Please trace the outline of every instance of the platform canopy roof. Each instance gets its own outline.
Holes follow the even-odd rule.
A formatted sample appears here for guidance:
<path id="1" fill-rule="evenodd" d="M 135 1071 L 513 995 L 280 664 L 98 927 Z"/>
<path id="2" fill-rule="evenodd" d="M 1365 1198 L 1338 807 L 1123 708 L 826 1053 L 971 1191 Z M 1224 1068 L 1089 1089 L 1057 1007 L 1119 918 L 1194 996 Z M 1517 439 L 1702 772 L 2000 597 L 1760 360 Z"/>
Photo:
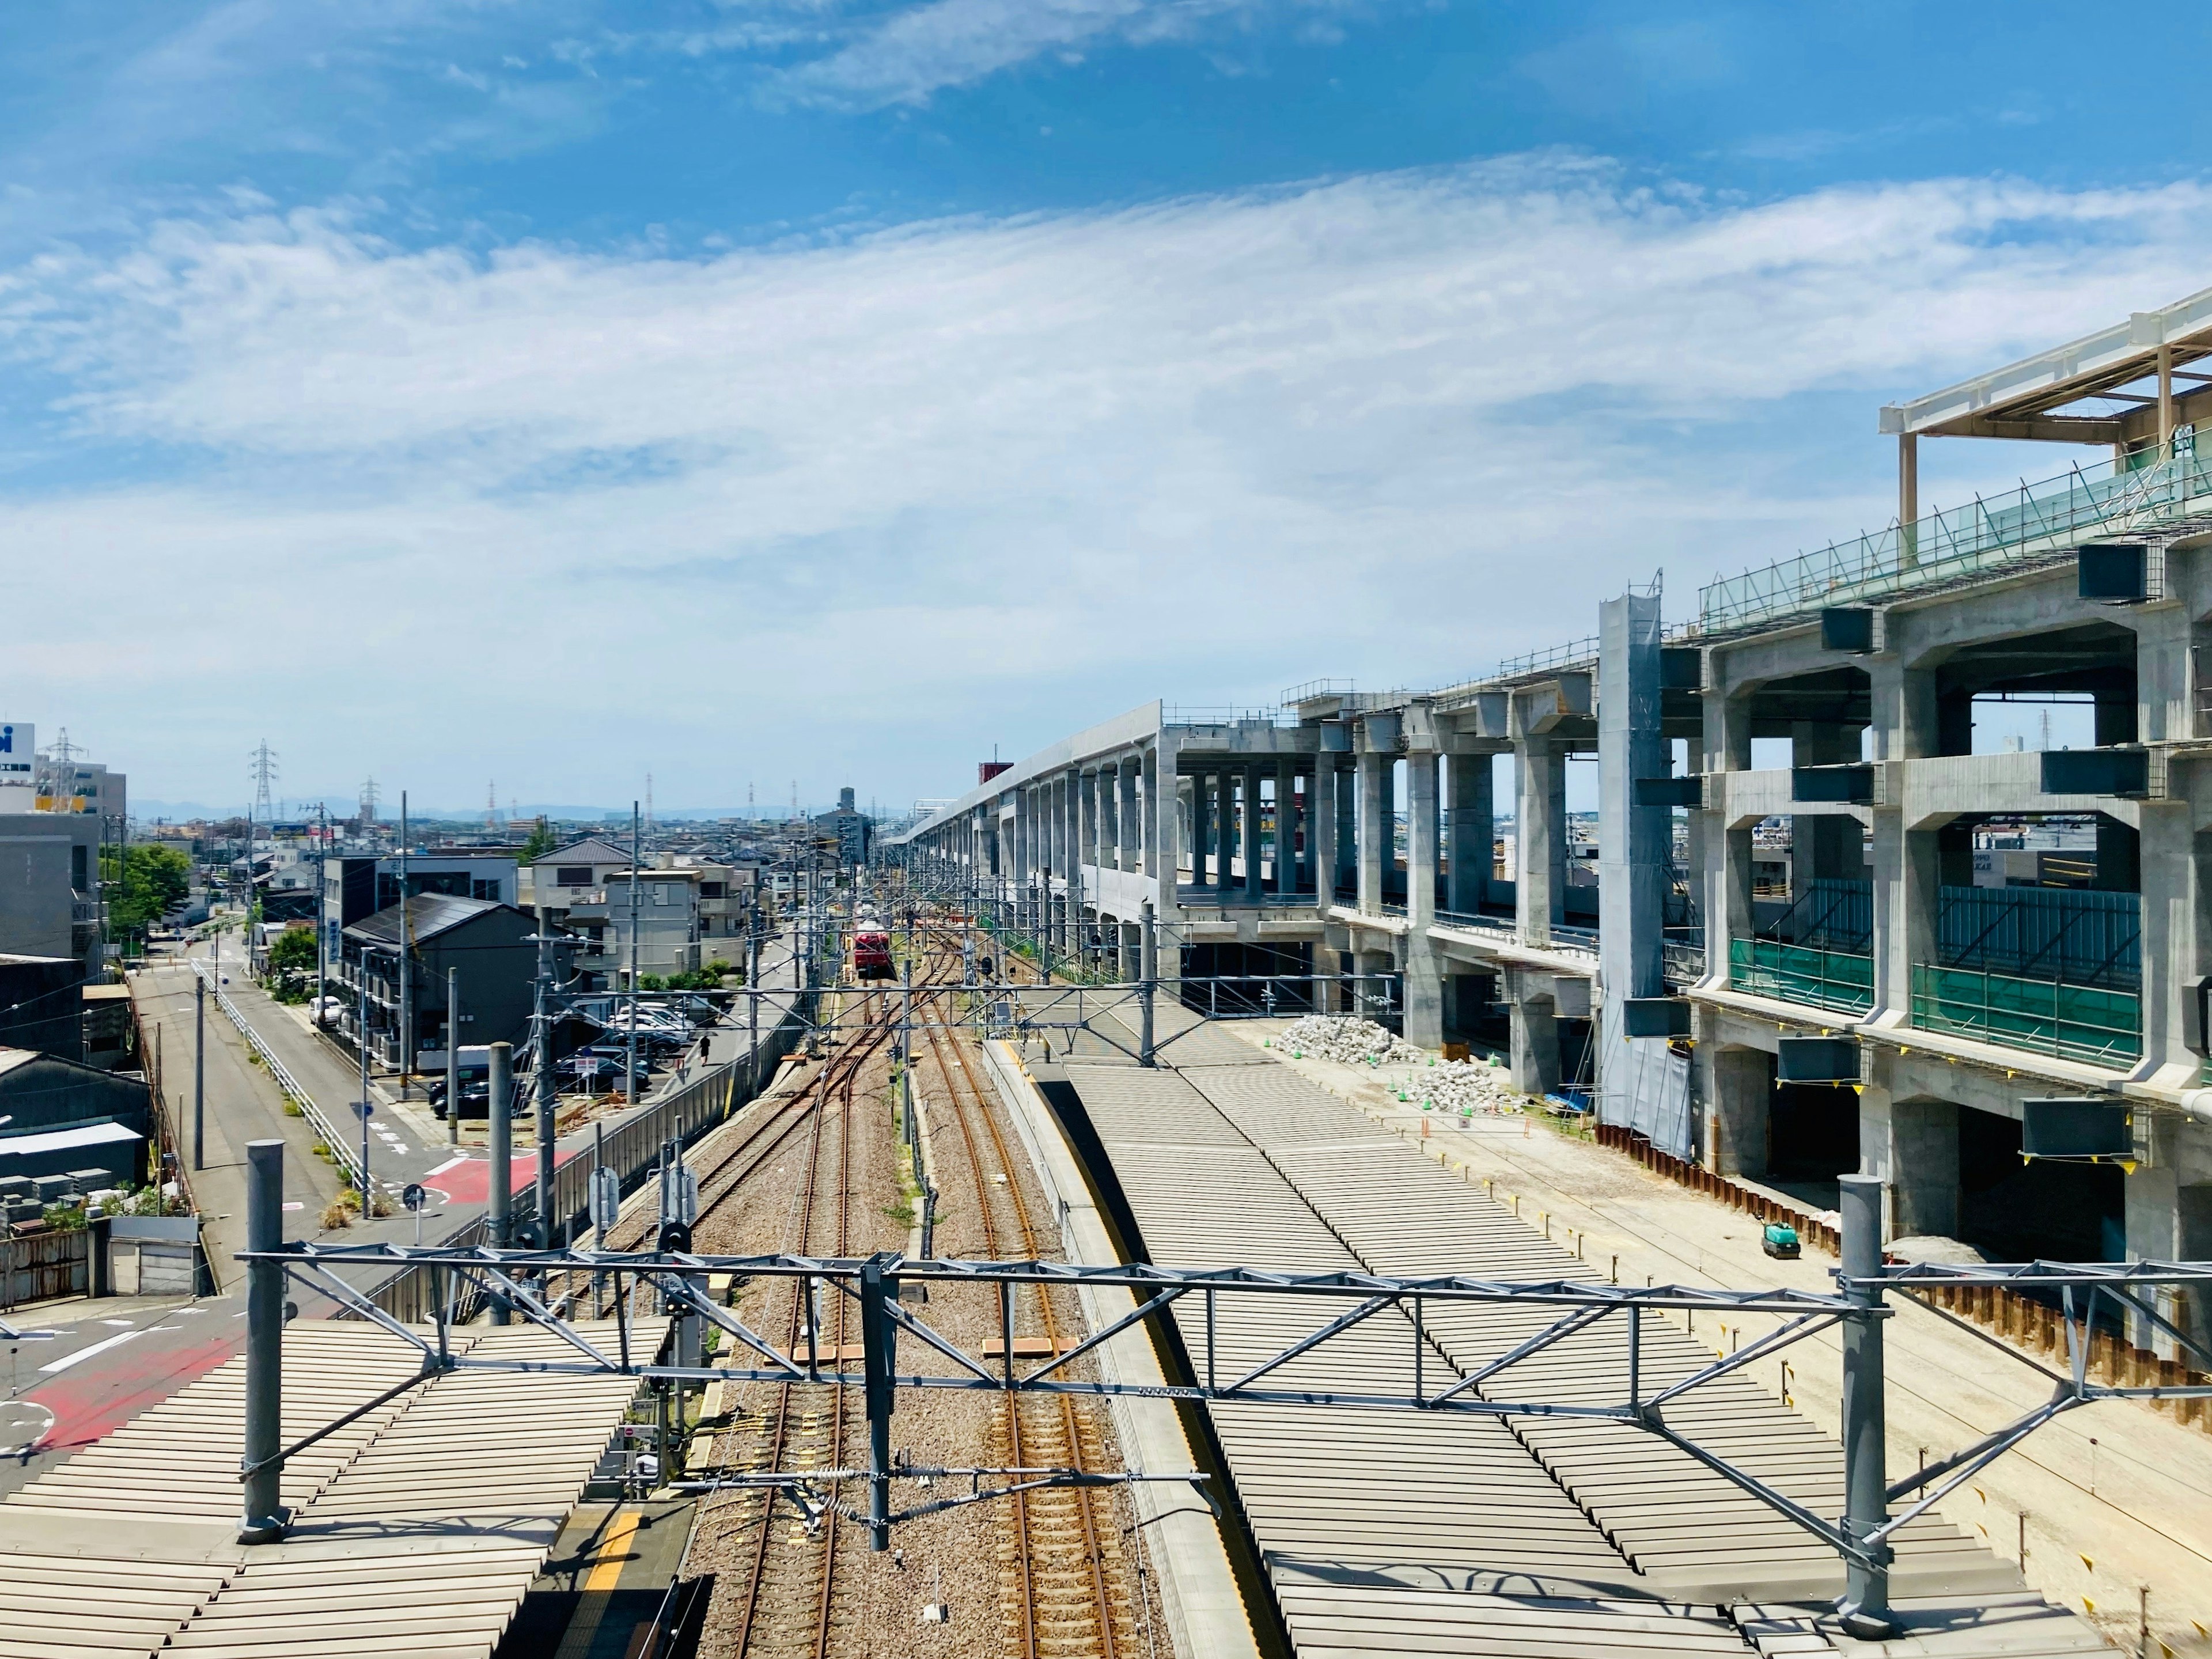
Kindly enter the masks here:
<path id="1" fill-rule="evenodd" d="M 2089 335 L 1920 398 L 1880 410 L 1880 429 L 1883 434 L 1978 436 L 2133 446 L 2160 438 L 2157 375 L 2160 352 L 2169 350 L 2174 422 L 2179 426 L 2212 416 L 2212 374 L 2185 368 L 2212 355 L 2212 288 L 2156 311 L 2139 313 Z"/>

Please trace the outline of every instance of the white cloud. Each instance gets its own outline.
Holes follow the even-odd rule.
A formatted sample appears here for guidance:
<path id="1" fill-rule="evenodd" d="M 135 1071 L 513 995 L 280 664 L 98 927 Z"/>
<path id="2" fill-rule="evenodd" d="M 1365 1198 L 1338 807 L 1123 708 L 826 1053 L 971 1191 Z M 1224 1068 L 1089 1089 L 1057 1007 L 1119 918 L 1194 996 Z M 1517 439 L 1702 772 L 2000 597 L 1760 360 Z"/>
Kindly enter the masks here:
<path id="1" fill-rule="evenodd" d="M 741 800 L 744 782 L 944 793 L 992 740 L 1010 754 L 1154 695 L 1209 702 L 1348 671 L 1375 683 L 1430 683 L 1589 629 L 1596 598 L 1667 562 L 1678 595 L 1705 574 L 1887 516 L 1872 404 L 2203 286 L 2205 190 L 2069 192 L 1984 181 L 1834 190 L 1752 208 L 1631 186 L 1600 163 L 1538 158 L 1449 173 L 1395 174 L 1097 213 L 915 225 L 856 240 L 686 258 L 546 247 L 398 249 L 332 216 L 257 212 L 158 227 L 127 258 L 17 271 L 0 302 L 14 350 L 73 388 L 64 418 L 84 454 L 174 456 L 168 483 L 0 496 L 23 613 L 47 617 L 0 684 L 10 714 L 82 729 L 151 794 L 208 796 L 266 726 L 297 787 L 379 778 L 464 802 L 493 774 L 526 795 L 621 799 L 650 769 L 663 802 Z M 1827 444 L 1831 485 L 1775 484 L 1774 465 Z"/>
<path id="2" fill-rule="evenodd" d="M 1187 37 L 1222 14 L 1253 9 L 1254 0 L 1180 0 L 1164 5 L 1154 0 L 933 0 L 893 14 L 836 52 L 791 71 L 784 79 L 793 90 L 827 100 L 866 106 L 921 102 L 942 88 L 967 84 L 1038 56 L 1073 54 L 1104 38 L 1152 43 Z"/>

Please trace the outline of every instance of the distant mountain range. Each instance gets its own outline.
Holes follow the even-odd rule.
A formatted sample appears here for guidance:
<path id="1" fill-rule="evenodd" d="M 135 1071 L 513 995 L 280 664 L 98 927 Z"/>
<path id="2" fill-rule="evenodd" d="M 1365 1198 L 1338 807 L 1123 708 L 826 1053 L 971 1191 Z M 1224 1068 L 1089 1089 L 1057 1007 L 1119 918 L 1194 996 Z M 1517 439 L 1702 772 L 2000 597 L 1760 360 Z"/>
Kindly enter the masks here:
<path id="1" fill-rule="evenodd" d="M 246 805 L 211 805 L 201 802 L 133 798 L 130 804 L 133 816 L 143 820 L 161 819 L 174 822 L 243 816 Z M 524 803 L 514 809 L 511 817 L 526 821 L 542 814 L 556 821 L 628 823 L 629 808 L 586 805 Z M 734 807 L 656 808 L 653 817 L 657 824 L 746 817 L 748 809 Z M 435 807 L 410 807 L 410 823 L 482 826 L 485 818 L 483 807 L 465 810 Z M 282 815 L 290 819 L 313 816 L 313 803 L 282 802 Z M 351 815 L 353 803 L 330 802 L 333 816 Z M 765 813 L 755 808 L 750 815 L 766 821 L 777 821 L 789 815 L 782 812 Z M 389 807 L 381 816 L 396 822 L 397 807 Z M 802 809 L 809 814 L 829 811 L 828 806 Z M 511 815 L 503 810 L 502 821 Z"/>

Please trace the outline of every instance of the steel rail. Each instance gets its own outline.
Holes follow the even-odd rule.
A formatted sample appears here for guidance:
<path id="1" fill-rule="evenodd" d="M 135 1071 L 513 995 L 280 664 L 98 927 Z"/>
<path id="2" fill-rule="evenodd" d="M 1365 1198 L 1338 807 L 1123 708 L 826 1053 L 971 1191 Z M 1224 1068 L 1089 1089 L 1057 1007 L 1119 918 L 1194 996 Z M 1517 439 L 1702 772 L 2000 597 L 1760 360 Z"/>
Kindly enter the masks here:
<path id="1" fill-rule="evenodd" d="M 991 1213 L 990 1194 L 970 1122 L 969 1103 L 981 1116 L 1004 1179 L 1024 1255 L 1034 1259 L 1038 1255 L 1038 1237 L 1016 1169 L 960 1040 L 933 1023 L 928 1029 L 931 1052 L 941 1072 L 974 1176 L 985 1247 L 996 1254 L 998 1229 Z M 1106 1581 L 1097 1520 L 1089 1490 L 1074 1486 L 1060 1488 L 1070 1492 L 1079 1518 L 1102 1653 L 1108 1659 L 1116 1655 L 1111 1593 Z M 1024 1659 L 1038 1659 L 1034 1588 L 1028 1560 L 1029 1497 L 1018 1487 L 1012 1491 L 1020 1559 L 1024 1618 Z M 1085 1474 L 1078 1405 L 1064 1395 L 1057 1401 L 1060 1428 L 1066 1449 L 1066 1468 Z M 1027 1462 L 1018 1398 L 1010 1393 L 1004 1402 L 1011 1454 L 1016 1466 Z M 1050 1288 L 1041 1287 L 1036 1299 L 1048 1347 L 1056 1355 L 1063 1346 Z M 965 1100 L 944 1054 L 948 1043 L 959 1066 L 966 1091 Z M 1005 1333 L 1006 1364 L 1012 1367 L 1012 1323 Z"/>

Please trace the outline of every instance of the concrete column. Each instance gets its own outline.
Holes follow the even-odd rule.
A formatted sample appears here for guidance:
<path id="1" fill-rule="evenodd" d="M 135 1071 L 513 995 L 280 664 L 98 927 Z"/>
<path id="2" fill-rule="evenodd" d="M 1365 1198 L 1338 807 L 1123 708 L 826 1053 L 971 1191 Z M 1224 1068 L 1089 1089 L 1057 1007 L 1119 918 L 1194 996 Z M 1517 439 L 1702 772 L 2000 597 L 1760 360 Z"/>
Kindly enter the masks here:
<path id="1" fill-rule="evenodd" d="M 1178 871 L 1181 851 L 1181 796 L 1177 781 L 1178 756 L 1173 739 L 1165 738 L 1147 755 L 1144 782 L 1146 797 L 1145 816 L 1147 868 L 1156 876 L 1156 914 L 1161 921 L 1171 921 L 1179 915 Z"/>
<path id="2" fill-rule="evenodd" d="M 2185 1047 L 2194 982 L 2204 974 L 2199 915 L 2205 901 L 2197 836 L 2191 830 L 2189 808 L 2180 803 L 2146 803 L 2141 815 L 2141 833 L 2136 840 L 2137 887 L 2141 894 L 2141 994 L 2144 1055 L 2156 1063 L 2196 1068 L 2198 1060 Z"/>
<path id="3" fill-rule="evenodd" d="M 1410 752 L 1407 761 L 1409 828 L 1407 906 L 1408 921 L 1405 974 L 1405 1040 L 1419 1047 L 1436 1048 L 1443 1044 L 1443 969 L 1429 930 L 1435 921 L 1438 845 L 1438 757 L 1432 751 Z"/>
<path id="4" fill-rule="evenodd" d="M 1298 852 L 1300 817 L 1297 766 L 1294 761 L 1285 760 L 1279 763 L 1275 771 L 1276 799 L 1273 890 L 1285 902 L 1294 899 L 1299 890 Z"/>
<path id="5" fill-rule="evenodd" d="M 1139 791 L 1141 763 L 1138 759 L 1124 759 L 1116 768 L 1118 800 L 1116 816 L 1117 869 L 1133 873 L 1144 867 Z"/>
<path id="6" fill-rule="evenodd" d="M 1066 858 L 1065 877 L 1066 884 L 1063 911 L 1063 945 L 1071 956 L 1079 952 L 1083 937 L 1083 896 L 1085 878 L 1081 866 L 1086 854 L 1087 837 L 1082 774 L 1072 769 L 1062 776 Z"/>
<path id="7" fill-rule="evenodd" d="M 1262 763 L 1248 760 L 1243 772 L 1243 805 L 1242 838 L 1244 861 L 1243 886 L 1247 900 L 1256 904 L 1264 897 L 1263 867 L 1261 781 L 1263 773 Z"/>
<path id="8" fill-rule="evenodd" d="M 1897 657 L 1878 656 L 1867 661 L 1870 685 L 1872 720 L 1871 757 L 1877 761 L 1929 757 L 1940 752 L 1934 672 L 1909 668 Z"/>
<path id="9" fill-rule="evenodd" d="M 1487 755 L 1455 754 L 1446 760 L 1449 811 L 1449 884 L 1443 908 L 1465 915 L 1477 914 L 1486 897 L 1493 860 L 1492 757 Z"/>
<path id="10" fill-rule="evenodd" d="M 1350 768 L 1340 763 L 1333 781 L 1336 808 L 1334 815 L 1334 855 L 1330 878 L 1333 891 L 1346 872 L 1352 873 L 1356 902 L 1358 839 L 1357 823 L 1359 797 L 1359 787 L 1355 763 Z"/>
<path id="11" fill-rule="evenodd" d="M 1189 775 L 1190 801 L 1189 829 L 1193 885 L 1202 890 L 1210 884 L 1208 861 L 1212 840 L 1212 793 L 1210 776 L 1202 769 Z"/>
<path id="12" fill-rule="evenodd" d="M 1564 905 L 1564 819 L 1562 811 L 1565 762 L 1556 743 L 1546 737 L 1532 737 L 1517 739 L 1515 750 L 1516 790 L 1516 927 L 1523 943 L 1540 945 L 1549 943 L 1552 926 Z"/>
<path id="13" fill-rule="evenodd" d="M 1759 1178 L 1767 1172 L 1769 1146 L 1769 1116 L 1773 1084 L 1773 1058 L 1761 1050 L 1717 1044 L 1700 1044 L 1696 1050 L 1706 1113 L 1705 1167 L 1718 1174 Z"/>
<path id="14" fill-rule="evenodd" d="M 1171 816 L 1176 809 L 1172 769 L 1165 777 L 1166 806 L 1161 807 L 1163 784 L 1157 751 L 1148 749 L 1142 752 L 1133 770 L 1135 787 L 1140 798 L 1136 807 L 1139 829 L 1139 869 L 1163 885 L 1165 903 L 1171 908 L 1175 899 L 1176 870 L 1172 856 L 1165 862 L 1164 878 L 1161 850 L 1163 841 L 1163 811 Z M 1170 823 L 1164 841 L 1170 849 L 1176 845 Z"/>
<path id="15" fill-rule="evenodd" d="M 1215 775 L 1216 798 L 1214 810 L 1218 827 L 1215 881 L 1218 899 L 1225 900 L 1237 884 L 1236 863 L 1238 848 L 1238 830 L 1236 799 L 1237 781 L 1235 773 L 1225 763 Z"/>
<path id="16" fill-rule="evenodd" d="M 1548 992 L 1548 978 L 1513 969 L 1506 977 L 1510 1018 L 1510 1070 L 1513 1086 L 1522 1092 L 1541 1096 L 1559 1087 L 1560 1063 L 1554 1004 Z M 1541 995 L 1532 994 L 1538 984 L 1547 988 Z"/>
<path id="17" fill-rule="evenodd" d="M 1790 867 L 1790 893 L 1793 902 L 1810 892 L 1815 879 L 1861 878 L 1865 868 L 1863 836 L 1856 817 L 1836 814 L 1796 814 L 1792 817 L 1792 844 Z M 1802 766 L 1856 762 L 1861 753 L 1857 729 L 1826 722 L 1797 722 L 1793 725 L 1793 764 Z"/>
<path id="18" fill-rule="evenodd" d="M 1357 860 L 1358 908 L 1364 915 L 1380 915 L 1382 907 L 1382 872 L 1391 842 L 1389 793 L 1389 757 L 1363 748 L 1356 759 L 1358 793 Z"/>
<path id="19" fill-rule="evenodd" d="M 1913 964 L 1935 962 L 1935 928 L 1942 874 L 1942 824 L 1905 830 L 1901 812 L 1876 811 L 1874 939 L 1876 1009 L 1899 1010 L 1909 1023 Z"/>
<path id="20" fill-rule="evenodd" d="M 1325 914 L 1334 902 L 1334 892 L 1337 857 L 1337 776 L 1334 755 L 1325 750 L 1316 757 L 1309 800 L 1310 842 L 1308 860 L 1312 874 L 1316 909 Z"/>
<path id="21" fill-rule="evenodd" d="M 1956 1237 L 1960 1205 L 1959 1112 L 1963 1109 L 1954 1103 L 1921 1098 L 1895 1101 L 1887 1081 L 1888 1056 L 1877 1054 L 1874 1080 L 1864 1086 L 1860 1097 L 1862 1173 L 1878 1176 L 1888 1183 L 1890 1216 L 1886 1238 L 1922 1236 Z"/>

